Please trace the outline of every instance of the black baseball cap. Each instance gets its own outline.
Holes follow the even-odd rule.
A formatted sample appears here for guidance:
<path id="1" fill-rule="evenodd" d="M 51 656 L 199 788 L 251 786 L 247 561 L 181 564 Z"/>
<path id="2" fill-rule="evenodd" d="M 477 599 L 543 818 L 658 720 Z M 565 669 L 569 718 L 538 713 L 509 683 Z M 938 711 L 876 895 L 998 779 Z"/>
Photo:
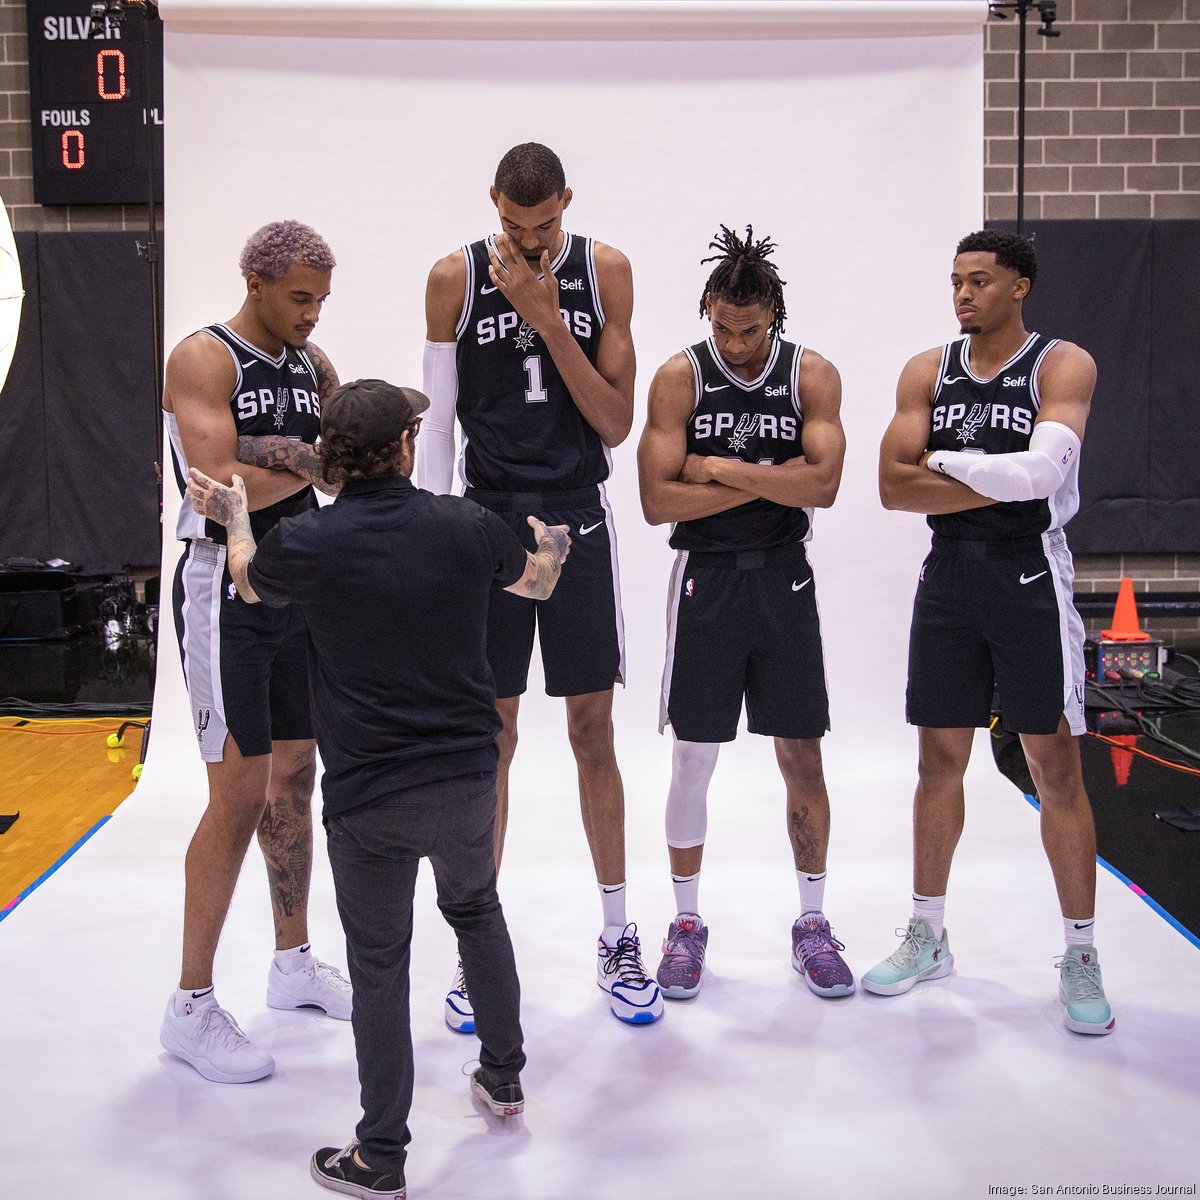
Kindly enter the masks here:
<path id="1" fill-rule="evenodd" d="M 415 389 L 394 385 L 380 379 L 359 379 L 340 386 L 322 407 L 320 436 L 326 441 L 334 434 L 348 439 L 364 450 L 376 450 L 398 440 L 415 418 L 428 409 L 430 402 L 425 395 Z"/>

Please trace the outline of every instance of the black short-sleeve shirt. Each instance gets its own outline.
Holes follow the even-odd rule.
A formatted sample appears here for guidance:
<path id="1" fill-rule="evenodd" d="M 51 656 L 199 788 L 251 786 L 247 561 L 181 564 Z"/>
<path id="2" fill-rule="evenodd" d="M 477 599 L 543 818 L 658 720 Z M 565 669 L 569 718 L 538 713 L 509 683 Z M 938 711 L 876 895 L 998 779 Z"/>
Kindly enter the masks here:
<path id="1" fill-rule="evenodd" d="M 493 678 L 485 654 L 487 609 L 492 588 L 511 585 L 525 572 L 526 554 L 516 537 L 498 517 L 461 497 L 435 495 L 414 487 L 407 477 L 348 482 L 332 505 L 282 521 L 262 539 L 250 567 L 249 581 L 262 601 L 271 605 L 298 604 L 307 622 L 310 641 L 314 724 L 325 771 L 322 784 L 326 815 L 343 812 L 400 789 L 495 768 L 498 729 Z"/>

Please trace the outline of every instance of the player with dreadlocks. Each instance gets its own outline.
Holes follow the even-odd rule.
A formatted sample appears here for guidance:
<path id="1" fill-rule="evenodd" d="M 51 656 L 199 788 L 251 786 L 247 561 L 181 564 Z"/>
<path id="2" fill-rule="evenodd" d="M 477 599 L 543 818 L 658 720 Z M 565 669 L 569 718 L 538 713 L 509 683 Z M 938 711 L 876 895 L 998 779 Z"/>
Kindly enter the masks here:
<path id="1" fill-rule="evenodd" d="M 677 913 L 667 932 L 657 979 L 665 997 L 693 997 L 700 989 L 709 931 L 699 912 L 699 877 L 706 833 L 707 791 L 721 743 L 735 739 L 744 697 L 750 732 L 772 737 L 786 790 L 787 829 L 800 889 L 800 915 L 792 927 L 792 964 L 816 994 L 830 998 L 852 994 L 855 982 L 822 911 L 830 810 L 822 769 L 821 738 L 828 728 L 828 704 L 813 574 L 805 553 L 814 508 L 831 506 L 838 491 L 846 446 L 840 419 L 841 383 L 836 367 L 814 351 L 784 340 L 784 283 L 771 259 L 776 245 L 747 227 L 744 240 L 724 225 L 703 263 L 716 262 L 702 293 L 700 312 L 711 325 L 711 336 L 672 357 L 654 376 L 638 458 L 642 507 L 650 524 L 673 522 L 670 545 L 678 552 L 668 591 L 668 648 L 661 693 L 660 732 L 670 723 L 674 738 L 672 778 L 666 805 L 666 832 Z"/>

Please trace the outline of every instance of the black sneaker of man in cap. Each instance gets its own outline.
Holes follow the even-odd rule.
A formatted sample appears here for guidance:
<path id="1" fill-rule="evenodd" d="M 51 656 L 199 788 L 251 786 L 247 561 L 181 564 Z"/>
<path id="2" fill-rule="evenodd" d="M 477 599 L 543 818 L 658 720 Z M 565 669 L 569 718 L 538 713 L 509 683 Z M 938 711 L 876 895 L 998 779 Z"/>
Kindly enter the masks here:
<path id="1" fill-rule="evenodd" d="M 524 1108 L 518 1076 L 525 1063 L 519 1019 L 519 988 L 512 948 L 497 894 L 492 848 L 499 721 L 485 647 L 487 612 L 493 587 L 540 600 L 552 593 L 570 544 L 566 526 L 549 527 L 530 516 L 538 550 L 528 553 L 502 519 L 465 498 L 433 495 L 411 485 L 414 441 L 427 400 L 422 394 L 377 380 L 360 380 L 337 389 L 322 411 L 320 452 L 325 480 L 342 486 L 333 505 L 278 523 L 256 548 L 247 517 L 241 479 L 228 488 L 193 470 L 188 493 L 198 511 L 228 528 L 230 571 L 246 601 L 298 605 L 309 629 L 316 736 L 325 771 L 322 786 L 328 847 L 355 993 L 353 1022 L 364 1112 L 351 1145 L 314 1154 L 311 1174 L 325 1188 L 362 1197 L 402 1197 L 414 1074 L 408 1005 L 413 891 L 421 857 L 432 862 L 440 910 L 452 927 L 475 1002 L 481 1069 L 471 1088 L 495 1112 L 510 1116 Z"/>

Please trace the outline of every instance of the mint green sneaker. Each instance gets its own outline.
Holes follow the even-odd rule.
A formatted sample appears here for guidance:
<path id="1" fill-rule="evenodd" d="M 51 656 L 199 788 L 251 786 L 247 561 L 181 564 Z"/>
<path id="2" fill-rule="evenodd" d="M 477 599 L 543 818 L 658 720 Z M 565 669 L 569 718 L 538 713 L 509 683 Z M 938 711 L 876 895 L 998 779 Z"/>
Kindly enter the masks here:
<path id="1" fill-rule="evenodd" d="M 943 930 L 941 941 L 934 938 L 929 924 L 923 919 L 913 917 L 904 931 L 896 930 L 904 938 L 897 950 L 862 976 L 860 981 L 863 989 L 879 995 L 897 995 L 907 992 L 918 982 L 944 977 L 951 972 L 954 960 L 949 948 L 948 931 Z"/>
<path id="2" fill-rule="evenodd" d="M 1065 953 L 1056 963 L 1060 972 L 1059 996 L 1064 1008 L 1066 1028 L 1074 1032 L 1093 1035 L 1108 1035 L 1115 1028 L 1115 1019 L 1105 996 L 1098 957 L 1094 946 L 1088 945 L 1068 947 Z"/>

